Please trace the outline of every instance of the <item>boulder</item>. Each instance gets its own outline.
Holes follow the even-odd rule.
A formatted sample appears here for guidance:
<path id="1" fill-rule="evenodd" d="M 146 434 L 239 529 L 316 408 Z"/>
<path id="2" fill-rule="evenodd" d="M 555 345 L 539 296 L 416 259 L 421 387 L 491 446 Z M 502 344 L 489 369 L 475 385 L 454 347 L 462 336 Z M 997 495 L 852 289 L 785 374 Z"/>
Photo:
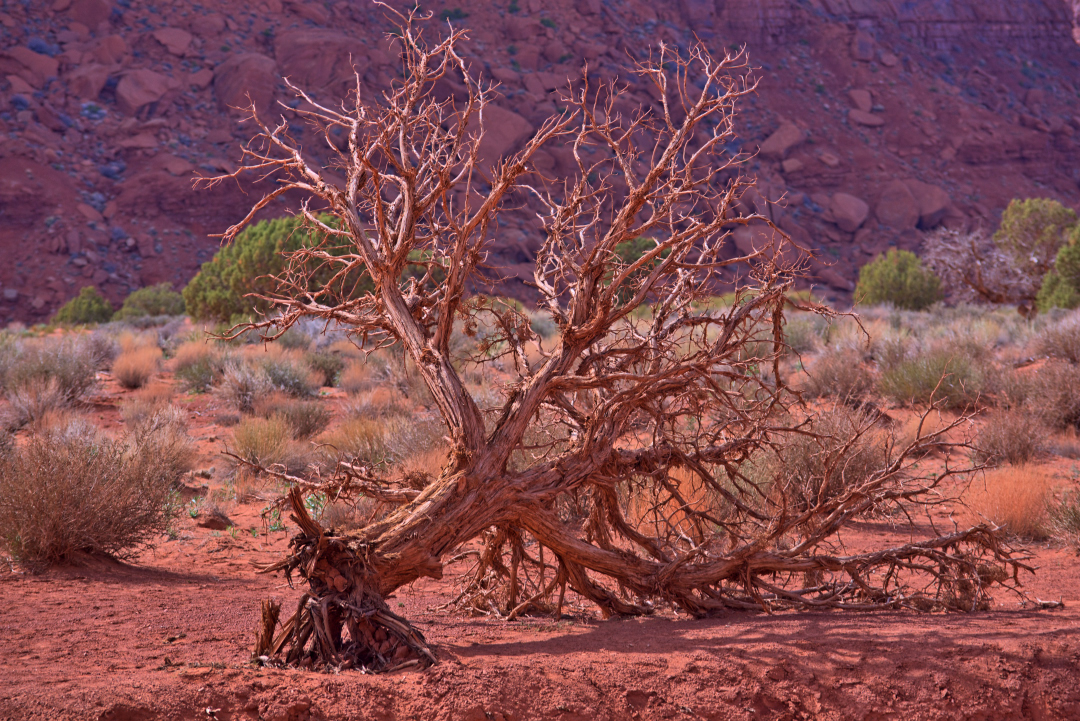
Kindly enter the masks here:
<path id="1" fill-rule="evenodd" d="M 800 160 L 796 158 L 791 158 L 782 162 L 782 169 L 785 174 L 791 174 L 799 172 L 804 168 L 804 163 Z"/>
<path id="2" fill-rule="evenodd" d="M 215 68 L 213 84 L 219 104 L 226 109 L 239 109 L 245 113 L 252 105 L 260 116 L 265 116 L 270 113 L 278 82 L 277 65 L 273 59 L 257 53 L 248 53 L 234 56 Z"/>
<path id="3" fill-rule="evenodd" d="M 304 19 L 319 25 L 327 24 L 330 19 L 330 14 L 324 6 L 319 3 L 302 0 L 286 0 L 285 5 L 289 10 Z"/>
<path id="4" fill-rule="evenodd" d="M 128 53 L 128 46 L 125 40 L 119 35 L 110 35 L 101 39 L 93 51 L 93 56 L 100 62 L 106 65 L 114 65 L 122 62 Z"/>
<path id="5" fill-rule="evenodd" d="M 950 195 L 940 187 L 914 180 L 906 181 L 906 186 L 915 199 L 919 212 L 918 226 L 925 230 L 933 229 L 943 221 L 952 205 Z"/>
<path id="6" fill-rule="evenodd" d="M 879 198 L 875 210 L 875 214 L 880 223 L 884 226 L 898 230 L 914 229 L 920 221 L 919 207 L 915 198 L 904 181 L 894 180 L 885 186 Z"/>
<path id="7" fill-rule="evenodd" d="M 192 41 L 193 37 L 190 33 L 179 28 L 168 27 L 155 30 L 152 36 L 172 54 L 178 56 L 183 56 L 187 51 Z"/>
<path id="8" fill-rule="evenodd" d="M 104 0 L 74 0 L 68 10 L 68 14 L 73 21 L 92 29 L 96 28 L 101 23 L 108 20 L 111 10 L 110 4 Z"/>
<path id="9" fill-rule="evenodd" d="M 838 227 L 849 233 L 853 233 L 861 227 L 868 217 L 870 209 L 869 205 L 861 199 L 846 193 L 837 193 L 832 196 L 830 206 L 835 221 Z"/>
<path id="10" fill-rule="evenodd" d="M 117 85 L 116 92 L 117 105 L 121 112 L 130 115 L 135 115 L 146 106 L 161 101 L 166 94 L 179 87 L 179 83 L 174 79 L 147 69 L 139 69 L 126 74 Z"/>
<path id="11" fill-rule="evenodd" d="M 867 113 L 871 112 L 873 104 L 871 92 L 865 89 L 854 89 L 849 92 L 849 97 L 854 108 Z"/>
<path id="12" fill-rule="evenodd" d="M 853 123 L 869 127 L 879 127 L 885 125 L 885 120 L 882 116 L 874 114 L 870 112 L 856 108 L 849 111 L 848 117 Z"/>
<path id="13" fill-rule="evenodd" d="M 483 127 L 484 135 L 480 144 L 479 153 L 480 160 L 485 163 L 494 163 L 506 155 L 518 149 L 519 145 L 531 136 L 534 131 L 533 125 L 524 117 L 512 111 L 495 104 L 489 104 L 484 109 Z"/>
<path id="14" fill-rule="evenodd" d="M 109 72 L 105 66 L 94 63 L 88 63 L 79 66 L 69 74 L 65 78 L 69 92 L 77 97 L 87 100 L 96 100 L 108 80 Z"/>
<path id="15" fill-rule="evenodd" d="M 282 34 L 275 43 L 275 56 L 282 75 L 298 86 L 308 91 L 328 88 L 334 85 L 344 84 L 348 88 L 355 87 L 355 74 L 364 75 L 370 65 L 365 43 L 357 38 L 327 30 L 307 29 L 289 31 Z"/>
<path id="16" fill-rule="evenodd" d="M 806 137 L 805 132 L 791 121 L 783 121 L 778 129 L 767 138 L 761 145 L 759 151 L 762 157 L 770 159 L 782 159 L 794 148 L 803 142 Z"/>
<path id="17" fill-rule="evenodd" d="M 19 46 L 7 49 L 3 54 L 17 63 L 22 69 L 16 74 L 37 89 L 46 83 L 48 79 L 57 75 L 60 63 L 55 59 L 47 55 L 35 52 L 26 47 Z"/>
<path id="18" fill-rule="evenodd" d="M 192 21 L 190 25 L 192 32 L 201 37 L 212 37 L 218 35 L 225 30 L 226 25 L 224 16 L 219 13 L 210 13 L 212 14 L 196 16 Z"/>

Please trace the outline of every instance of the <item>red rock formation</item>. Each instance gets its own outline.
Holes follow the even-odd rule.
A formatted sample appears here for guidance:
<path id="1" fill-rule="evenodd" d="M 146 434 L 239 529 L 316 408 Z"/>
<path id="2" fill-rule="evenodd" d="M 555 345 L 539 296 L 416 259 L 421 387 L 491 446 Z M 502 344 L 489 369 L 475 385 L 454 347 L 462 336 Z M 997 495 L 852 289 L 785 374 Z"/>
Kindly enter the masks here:
<path id="1" fill-rule="evenodd" d="M 1072 37 L 1075 7 L 1065 0 L 638 0 L 518 0 L 512 13 L 504 1 L 484 0 L 445 8 L 451 22 L 472 28 L 468 62 L 502 85 L 503 98 L 493 107 L 483 153 L 491 158 L 513 150 L 559 105 L 558 91 L 577 78 L 585 61 L 596 81 L 618 77 L 625 85 L 615 104 L 623 115 L 660 102 L 656 89 L 625 72 L 626 63 L 658 41 L 686 44 L 695 34 L 715 49 L 746 46 L 760 82 L 759 94 L 740 108 L 737 150 L 754 155 L 745 171 L 761 179 L 761 192 L 747 199 L 747 208 L 771 218 L 800 243 L 818 250 L 813 267 L 823 294 L 844 300 L 860 265 L 891 246 L 918 249 L 922 232 L 939 225 L 992 224 L 1013 196 L 1052 196 L 1075 206 L 1077 191 L 1080 53 Z M 43 3 L 8 3 L 0 12 L 5 47 L 0 48 L 0 251 L 0 321 L 41 319 L 88 282 L 97 284 L 115 301 L 145 282 L 168 280 L 180 287 L 217 248 L 209 235 L 233 223 L 250 202 L 240 185 L 205 193 L 191 190 L 191 176 L 231 169 L 251 128 L 233 108 L 254 102 L 260 114 L 284 117 L 293 133 L 308 134 L 284 88 L 284 75 L 309 88 L 321 101 L 334 102 L 355 88 L 354 70 L 361 75 L 361 91 L 374 97 L 395 78 L 397 50 L 384 34 L 391 28 L 379 9 L 357 2 L 250 0 L 197 6 L 188 0 L 156 5 L 95 0 L 55 0 Z M 504 291 L 527 298 L 528 262 L 540 239 L 533 206 L 525 203 L 505 230 Z M 536 169 L 551 179 L 576 168 L 569 148 L 552 147 L 537 156 Z M 446 97 L 461 90 L 448 80 L 437 89 Z M 328 163 L 334 151 L 320 139 Z M 754 244 L 756 229 L 739 241 Z M 266 212 L 285 213 L 286 203 Z"/>

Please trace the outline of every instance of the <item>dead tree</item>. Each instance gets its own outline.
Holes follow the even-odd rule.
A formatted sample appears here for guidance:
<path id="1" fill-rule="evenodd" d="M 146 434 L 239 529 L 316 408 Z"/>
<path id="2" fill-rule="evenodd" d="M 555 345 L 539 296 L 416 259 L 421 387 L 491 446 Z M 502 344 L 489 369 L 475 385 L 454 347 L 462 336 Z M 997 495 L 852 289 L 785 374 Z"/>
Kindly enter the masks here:
<path id="1" fill-rule="evenodd" d="M 565 112 L 545 122 L 519 153 L 486 166 L 478 154 L 494 89 L 471 76 L 458 50 L 460 31 L 428 45 L 414 17 L 402 17 L 398 36 L 405 73 L 381 98 L 369 99 L 358 82 L 352 105 L 335 110 L 299 91 L 301 114 L 328 135 L 336 127 L 348 133 L 348 147 L 338 155 L 340 183 L 309 160 L 284 123 L 269 127 L 247 148 L 245 170 L 273 177 L 279 185 L 223 236 L 230 241 L 271 199 L 298 190 L 312 200 L 301 212 L 323 241 L 292 253 L 272 300 L 279 314 L 242 327 L 275 338 L 300 319 L 313 317 L 349 330 L 357 345 L 393 344 L 409 356 L 433 396 L 452 445 L 443 473 L 420 491 L 343 462 L 332 479 L 293 478 L 288 504 L 298 527 L 289 556 L 268 569 L 300 574 L 308 589 L 275 638 L 263 627 L 259 653 L 304 665 L 383 669 L 432 660 L 421 636 L 387 610 L 384 597 L 421 576 L 441 578 L 444 564 L 472 540 L 483 543 L 462 602 L 505 617 L 545 610 L 560 612 L 568 589 L 608 614 L 650 614 L 660 603 L 699 616 L 728 609 L 802 607 L 984 608 L 990 584 L 1014 577 L 1021 564 L 987 527 L 961 530 L 894 548 L 846 553 L 838 535 L 851 519 L 892 506 L 910 514 L 956 472 L 921 478 L 910 469 L 917 448 L 891 449 L 881 467 L 850 482 L 799 490 L 797 505 L 782 471 L 770 474 L 753 465 L 760 454 L 810 430 L 797 396 L 784 385 L 780 369 L 786 296 L 801 269 L 798 250 L 784 238 L 746 254 L 735 250 L 730 231 L 739 223 L 769 222 L 760 216 L 738 216 L 734 203 L 747 183 L 723 180 L 739 162 L 724 151 L 734 136 L 735 103 L 752 91 L 741 56 L 714 57 L 701 45 L 680 52 L 665 46 L 630 70 L 657 88 L 658 106 L 625 119 L 612 108 L 618 86 L 592 87 L 586 76 L 563 94 Z M 557 340 L 546 345 L 532 332 L 528 315 L 473 290 L 512 192 L 539 197 L 545 240 L 534 265 L 539 310 L 558 326 Z M 452 338 L 486 326 L 483 360 L 500 362 L 513 377 L 492 412 L 480 409 L 453 363 Z M 308 492 L 374 497 L 396 507 L 384 517 L 351 534 L 324 528 L 304 510 L 303 497 Z M 544 181 L 531 166 L 532 155 L 552 141 L 572 146 L 578 172 L 560 182 Z M 733 303 L 713 303 L 718 274 L 735 266 L 746 270 Z M 433 84 L 451 74 L 467 88 L 466 100 L 435 100 Z M 312 268 L 333 269 L 333 280 L 315 289 L 308 280 Z M 341 282 L 368 272 L 375 289 L 362 293 Z M 622 252 L 628 242 L 649 237 L 639 258 Z M 844 479 L 844 453 L 838 452 L 831 471 Z M 424 271 L 402 276 L 410 263 Z"/>

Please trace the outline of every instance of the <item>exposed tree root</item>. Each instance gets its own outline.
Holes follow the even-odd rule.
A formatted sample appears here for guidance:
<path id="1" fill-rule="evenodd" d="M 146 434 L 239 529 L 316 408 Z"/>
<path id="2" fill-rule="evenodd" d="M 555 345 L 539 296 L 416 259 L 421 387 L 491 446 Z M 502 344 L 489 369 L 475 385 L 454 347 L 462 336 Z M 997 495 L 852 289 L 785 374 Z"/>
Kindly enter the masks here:
<path id="1" fill-rule="evenodd" d="M 368 672 L 389 672 L 413 666 L 425 667 L 437 661 L 422 634 L 404 619 L 390 611 L 382 596 L 371 582 L 364 546 L 347 537 L 336 536 L 321 527 L 307 513 L 300 490 L 295 487 L 289 496 L 293 513 L 292 519 L 302 530 L 292 539 L 290 556 L 283 561 L 263 568 L 264 572 L 283 570 L 290 576 L 295 571 L 307 582 L 308 589 L 299 600 L 296 609 L 269 643 L 267 630 L 275 627 L 278 608 L 264 602 L 262 626 L 255 653 L 262 662 L 322 670 L 343 670 L 353 668 Z"/>

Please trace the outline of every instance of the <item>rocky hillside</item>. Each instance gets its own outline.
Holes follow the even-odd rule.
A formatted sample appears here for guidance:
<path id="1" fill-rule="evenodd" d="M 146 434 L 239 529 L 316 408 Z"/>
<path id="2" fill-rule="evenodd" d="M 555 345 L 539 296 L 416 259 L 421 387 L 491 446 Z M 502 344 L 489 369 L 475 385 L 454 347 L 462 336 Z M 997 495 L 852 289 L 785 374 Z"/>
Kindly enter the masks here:
<path id="1" fill-rule="evenodd" d="M 840 301 L 847 297 L 859 266 L 890 245 L 918 249 L 922 233 L 939 225 L 993 224 L 1010 198 L 1047 195 L 1077 206 L 1080 52 L 1073 38 L 1074 10 L 1071 0 L 490 0 L 424 2 L 424 7 L 473 29 L 468 50 L 478 66 L 502 83 L 503 97 L 488 148 L 492 153 L 516 149 L 555 107 L 553 90 L 586 61 L 597 78 L 620 77 L 631 84 L 619 103 L 623 111 L 658 101 L 623 71 L 627 55 L 638 56 L 659 40 L 685 45 L 694 33 L 715 49 L 746 45 L 761 81 L 759 94 L 740 110 L 741 151 L 758 152 L 746 171 L 758 177 L 760 193 L 746 201 L 819 255 L 813 268 L 820 289 Z M 191 177 L 231 169 L 252 129 L 234 108 L 250 97 L 261 112 L 293 116 L 282 80 L 286 76 L 325 99 L 344 94 L 356 68 L 371 93 L 387 85 L 397 68 L 382 12 L 364 0 L 241 0 L 203 5 L 185 0 L 27 0 L 3 4 L 0 21 L 0 239 L 0 322 L 40 320 L 88 283 L 116 301 L 140 285 L 167 280 L 181 287 L 218 246 L 211 236 L 242 216 L 258 187 L 225 186 L 211 191 L 193 191 Z M 540 237 L 527 208 L 501 228 L 499 263 L 509 278 L 505 291 L 526 296 L 523 279 Z M 570 170 L 568 153 L 556 148 L 537 159 L 540 169 L 556 175 Z M 741 247 L 753 242 L 753 229 L 735 237 Z"/>

